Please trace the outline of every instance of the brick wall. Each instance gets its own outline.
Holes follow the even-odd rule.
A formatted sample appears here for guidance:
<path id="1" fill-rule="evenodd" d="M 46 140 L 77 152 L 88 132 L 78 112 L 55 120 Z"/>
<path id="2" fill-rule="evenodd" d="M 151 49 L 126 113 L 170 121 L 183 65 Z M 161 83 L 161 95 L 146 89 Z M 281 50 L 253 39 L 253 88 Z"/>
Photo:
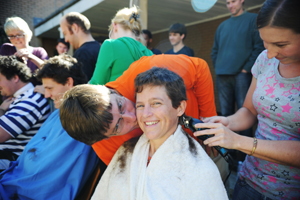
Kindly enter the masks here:
<path id="1" fill-rule="evenodd" d="M 204 59 L 208 64 L 210 68 L 214 83 L 214 89 L 216 106 L 219 113 L 220 107 L 219 103 L 217 90 L 216 85 L 216 77 L 210 55 L 214 40 L 214 36 L 217 29 L 220 23 L 229 18 L 228 16 L 223 18 L 219 19 L 199 24 L 190 26 L 187 27 L 187 36 L 184 41 L 185 45 L 186 45 L 194 50 L 195 56 Z M 163 52 L 167 51 L 168 49 L 172 48 L 169 42 L 168 35 L 168 31 L 156 34 L 153 34 L 153 39 L 152 46 L 159 49 Z M 258 13 L 259 9 L 255 9 L 248 12 Z"/>

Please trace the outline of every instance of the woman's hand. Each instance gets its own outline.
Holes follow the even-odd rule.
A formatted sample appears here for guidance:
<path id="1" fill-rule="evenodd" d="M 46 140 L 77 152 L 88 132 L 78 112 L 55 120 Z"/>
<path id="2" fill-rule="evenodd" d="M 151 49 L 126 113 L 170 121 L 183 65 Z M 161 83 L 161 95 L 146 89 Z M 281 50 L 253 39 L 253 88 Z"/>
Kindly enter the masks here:
<path id="1" fill-rule="evenodd" d="M 14 54 L 17 56 L 21 58 L 24 58 L 29 59 L 31 54 L 31 52 L 26 48 L 24 48 L 19 50 Z"/>
<path id="2" fill-rule="evenodd" d="M 221 123 L 225 126 L 227 127 L 229 124 L 229 119 L 227 117 L 219 116 L 213 116 L 215 117 L 206 118 L 202 121 L 205 123 Z"/>
<path id="3" fill-rule="evenodd" d="M 45 62 L 30 52 L 27 48 L 24 48 L 19 50 L 13 55 L 15 55 L 23 59 L 25 64 L 27 64 L 27 60 L 30 59 L 38 68 L 42 68 L 41 67 L 44 63 Z"/>
<path id="4" fill-rule="evenodd" d="M 14 101 L 15 98 L 14 97 L 10 97 L 6 99 L 5 99 L 0 106 L 0 109 L 4 111 L 5 113 L 9 108 L 10 104 Z"/>
<path id="5" fill-rule="evenodd" d="M 36 92 L 40 93 L 44 95 L 45 93 L 45 89 L 43 85 L 37 85 L 36 87 L 35 85 L 34 92 Z"/>
<path id="6" fill-rule="evenodd" d="M 241 136 L 232 131 L 225 126 L 221 123 L 214 123 L 209 122 L 211 123 L 199 123 L 195 125 L 196 128 L 207 129 L 205 130 L 198 131 L 194 133 L 194 136 L 209 135 L 214 135 L 213 137 L 209 138 L 204 141 L 204 144 L 210 146 L 208 147 L 216 146 L 220 146 L 229 149 L 238 149 L 239 143 L 239 137 L 242 137 Z M 212 117 L 211 120 L 226 123 L 227 122 L 226 117 Z M 204 120 L 207 121 L 211 121 L 208 119 Z"/>

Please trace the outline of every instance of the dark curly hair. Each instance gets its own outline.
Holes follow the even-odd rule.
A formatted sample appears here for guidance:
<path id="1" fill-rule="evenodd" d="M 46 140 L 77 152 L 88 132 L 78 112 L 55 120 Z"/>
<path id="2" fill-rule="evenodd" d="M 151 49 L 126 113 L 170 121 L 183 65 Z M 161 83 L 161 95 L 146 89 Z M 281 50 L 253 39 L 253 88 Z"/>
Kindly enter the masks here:
<path id="1" fill-rule="evenodd" d="M 0 56 L 0 73 L 4 76 L 5 76 L 7 80 L 11 80 L 15 75 L 17 75 L 21 81 L 25 83 L 29 82 L 32 76 L 32 74 L 30 69 L 27 65 L 23 63 L 23 60 L 14 55 L 12 56 Z"/>

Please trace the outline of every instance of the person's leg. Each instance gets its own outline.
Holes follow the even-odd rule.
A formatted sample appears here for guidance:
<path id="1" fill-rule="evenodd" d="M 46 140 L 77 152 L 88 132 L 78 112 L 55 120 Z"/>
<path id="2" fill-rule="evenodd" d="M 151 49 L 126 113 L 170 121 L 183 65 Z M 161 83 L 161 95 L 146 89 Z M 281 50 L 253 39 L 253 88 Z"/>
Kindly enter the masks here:
<path id="1" fill-rule="evenodd" d="M 252 79 L 252 74 L 250 73 L 240 73 L 235 76 L 236 85 L 235 83 L 235 95 L 237 106 L 238 109 L 242 107 L 247 93 L 251 83 Z"/>
<path id="2" fill-rule="evenodd" d="M 232 197 L 232 200 L 271 200 L 271 199 L 263 195 L 255 190 L 247 184 L 244 180 L 240 179 L 238 179 L 235 186 Z"/>
<path id="3" fill-rule="evenodd" d="M 234 92 L 235 88 L 235 75 L 218 75 L 217 78 L 217 86 L 219 98 L 221 113 L 222 116 L 228 116 L 234 114 L 235 108 L 235 96 Z M 238 162 L 236 156 L 236 150 L 228 150 L 229 154 L 231 155 L 234 160 L 233 163 L 229 163 L 229 169 L 232 170 L 236 171 L 237 169 L 237 164 Z"/>
<path id="4" fill-rule="evenodd" d="M 230 115 L 234 113 L 234 102 L 235 76 L 233 75 L 218 75 L 217 78 L 217 86 L 219 98 L 221 112 L 222 116 L 226 116 Z"/>
<path id="5" fill-rule="evenodd" d="M 237 109 L 239 109 L 243 106 L 245 99 L 246 96 L 251 83 L 252 78 L 252 74 L 250 73 L 238 73 L 240 74 L 236 75 L 235 94 L 235 97 L 237 105 Z M 242 135 L 251 137 L 252 135 L 252 130 L 251 128 L 244 131 L 241 131 L 240 134 Z"/>

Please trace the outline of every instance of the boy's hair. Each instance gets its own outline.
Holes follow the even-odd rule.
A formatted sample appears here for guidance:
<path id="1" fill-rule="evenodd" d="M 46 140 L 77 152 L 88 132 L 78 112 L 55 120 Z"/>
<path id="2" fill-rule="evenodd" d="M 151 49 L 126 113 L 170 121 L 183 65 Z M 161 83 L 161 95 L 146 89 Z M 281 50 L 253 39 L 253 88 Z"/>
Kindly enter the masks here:
<path id="1" fill-rule="evenodd" d="M 30 69 L 27 65 L 22 62 L 20 62 L 20 60 L 18 57 L 14 56 L 0 56 L 0 73 L 4 76 L 5 76 L 7 80 L 11 80 L 16 74 L 22 82 L 27 83 L 29 82 L 32 76 L 31 70 Z"/>
<path id="2" fill-rule="evenodd" d="M 83 84 L 72 88 L 65 93 L 63 97 L 63 101 L 60 107 L 60 116 L 61 122 L 63 127 L 70 136 L 75 139 L 88 145 L 91 145 L 103 139 L 107 138 L 105 134 L 109 128 L 109 126 L 113 119 L 113 115 L 110 112 L 112 108 L 110 101 L 110 97 L 111 91 L 107 87 L 100 85 L 93 85 Z"/>
<path id="3" fill-rule="evenodd" d="M 186 37 L 187 33 L 186 26 L 185 28 L 184 24 L 178 23 L 174 23 L 176 24 L 172 24 L 169 29 L 169 33 L 179 33 L 180 35 L 184 34 L 186 36 L 182 39 L 184 40 Z"/>
<path id="4" fill-rule="evenodd" d="M 65 39 L 64 38 L 60 38 L 60 40 L 59 38 L 57 44 L 60 43 L 62 43 L 67 46 L 68 50 L 70 47 L 70 43 L 69 42 L 65 42 Z"/>
<path id="5" fill-rule="evenodd" d="M 152 34 L 149 30 L 145 29 L 144 30 L 143 28 L 142 33 L 148 35 L 148 38 L 151 39 L 152 39 Z"/>
<path id="6" fill-rule="evenodd" d="M 71 77 L 74 81 L 73 85 L 75 86 L 79 84 L 83 84 L 87 83 L 87 79 L 85 74 L 83 73 L 81 64 L 77 62 L 77 59 L 72 57 L 72 56 L 66 54 L 62 54 L 64 55 L 55 56 L 46 61 L 45 62 L 40 70 L 37 71 L 37 78 L 41 80 L 43 78 L 51 78 L 56 82 L 60 84 L 65 85 L 69 77 Z"/>

